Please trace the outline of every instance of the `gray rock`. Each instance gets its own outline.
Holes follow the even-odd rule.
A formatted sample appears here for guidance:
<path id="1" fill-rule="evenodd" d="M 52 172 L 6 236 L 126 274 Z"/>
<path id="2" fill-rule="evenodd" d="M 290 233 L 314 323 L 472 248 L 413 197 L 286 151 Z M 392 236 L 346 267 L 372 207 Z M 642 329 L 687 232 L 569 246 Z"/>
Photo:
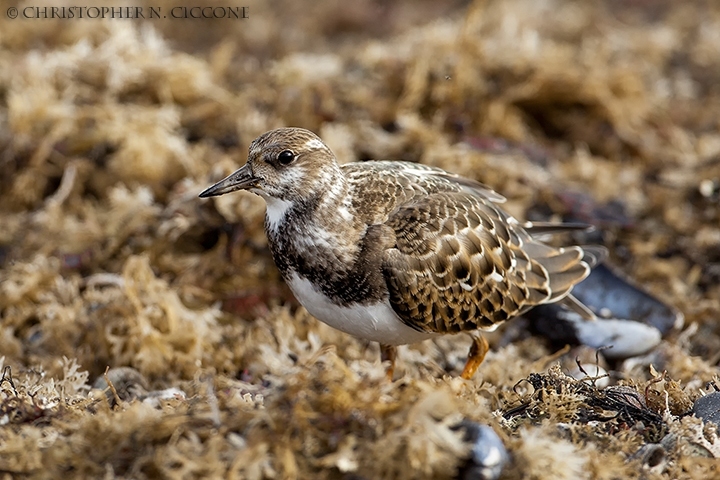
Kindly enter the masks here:
<path id="1" fill-rule="evenodd" d="M 586 321 L 577 314 L 556 304 L 541 305 L 534 308 L 525 314 L 535 329 L 556 344 L 584 345 L 595 348 L 613 346 L 601 352 L 606 359 L 623 359 L 647 353 L 660 343 L 662 335 L 681 328 L 684 323 L 684 317 L 681 312 L 649 294 L 619 273 L 605 264 L 595 267 L 587 278 L 573 288 L 572 294 L 593 311 L 599 318 L 594 322 Z"/>
<path id="2" fill-rule="evenodd" d="M 602 316 L 604 310 L 609 311 L 609 315 L 614 318 L 629 319 L 652 326 L 659 330 L 663 335 L 671 331 L 680 329 L 684 324 L 684 316 L 680 311 L 648 293 L 629 279 L 607 264 L 603 264 L 595 267 L 587 278 L 573 288 L 572 294 L 582 302 Z"/>
<path id="3" fill-rule="evenodd" d="M 695 416 L 702 419 L 706 422 L 711 422 L 719 426 L 720 426 L 720 392 L 714 392 L 697 399 L 693 407 L 693 412 Z"/>
<path id="4" fill-rule="evenodd" d="M 465 432 L 464 440 L 472 444 L 470 455 L 459 471 L 455 478 L 459 480 L 497 480 L 509 458 L 508 454 L 501 439 L 491 427 L 473 422 L 465 419 L 456 428 Z"/>
<path id="5" fill-rule="evenodd" d="M 652 471 L 656 471 L 660 473 L 667 463 L 667 453 L 663 445 L 655 443 L 651 443 L 642 446 L 637 452 L 630 457 L 630 459 L 640 459 L 644 468 L 648 468 Z"/>

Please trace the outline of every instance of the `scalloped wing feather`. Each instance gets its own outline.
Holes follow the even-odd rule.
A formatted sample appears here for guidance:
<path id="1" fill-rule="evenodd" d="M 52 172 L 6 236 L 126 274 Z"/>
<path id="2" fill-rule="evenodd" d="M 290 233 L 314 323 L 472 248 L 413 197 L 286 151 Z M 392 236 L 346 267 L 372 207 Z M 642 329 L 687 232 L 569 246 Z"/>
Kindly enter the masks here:
<path id="1" fill-rule="evenodd" d="M 537 305 L 561 300 L 568 295 L 572 287 L 588 275 L 590 268 L 583 260 L 584 252 L 580 247 L 554 248 L 538 242 L 515 220 L 486 199 L 462 190 L 453 192 L 441 192 L 415 198 L 394 210 L 383 227 L 394 246 L 384 252 L 383 269 L 393 309 L 405 323 L 421 331 L 444 333 L 479 329 L 492 330 L 504 321 L 516 316 Z"/>

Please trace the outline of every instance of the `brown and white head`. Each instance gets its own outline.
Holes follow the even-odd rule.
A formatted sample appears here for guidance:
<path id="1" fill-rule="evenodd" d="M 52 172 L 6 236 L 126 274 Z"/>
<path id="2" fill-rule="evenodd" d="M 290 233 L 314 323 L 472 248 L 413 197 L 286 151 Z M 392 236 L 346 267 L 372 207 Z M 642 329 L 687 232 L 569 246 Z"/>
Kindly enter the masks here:
<path id="1" fill-rule="evenodd" d="M 318 136 L 307 130 L 299 128 L 280 128 L 265 133 L 254 140 L 250 145 L 247 163 L 241 168 L 202 192 L 199 196 L 204 198 L 228 193 L 239 190 L 247 190 L 262 196 L 271 207 L 273 202 L 291 203 L 309 201 L 322 197 L 329 191 L 336 190 L 343 183 L 344 177 L 333 153 Z"/>

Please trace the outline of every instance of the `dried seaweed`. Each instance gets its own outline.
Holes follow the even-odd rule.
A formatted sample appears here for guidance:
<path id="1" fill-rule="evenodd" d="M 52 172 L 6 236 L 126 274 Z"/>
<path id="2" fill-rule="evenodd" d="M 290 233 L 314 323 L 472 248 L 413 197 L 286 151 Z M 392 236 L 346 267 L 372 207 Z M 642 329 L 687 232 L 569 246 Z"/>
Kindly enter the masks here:
<path id="1" fill-rule="evenodd" d="M 461 418 L 493 426 L 513 456 L 501 478 L 710 478 L 717 470 L 717 431 L 691 416 L 688 408 L 718 374 L 720 343 L 719 229 L 720 83 L 720 8 L 712 2 L 523 1 L 429 2 L 296 2 L 284 0 L 251 5 L 251 18 L 241 21 L 24 20 L 0 18 L 0 365 L 9 366 L 0 383 L 0 472 L 10 476 L 140 478 L 170 477 L 285 478 L 452 478 L 469 448 L 453 428 Z M 686 325 L 645 356 L 613 363 L 598 356 L 610 383 L 572 378 L 549 366 L 561 355 L 518 320 L 490 337 L 492 349 L 473 383 L 457 379 L 469 339 L 450 336 L 399 350 L 397 382 L 386 383 L 376 348 L 317 323 L 296 303 L 276 272 L 263 233 L 264 202 L 247 193 L 200 202 L 197 193 L 241 164 L 253 137 L 282 124 L 317 130 L 343 161 L 392 158 L 433 164 L 489 184 L 508 198 L 507 209 L 519 218 L 546 219 L 581 215 L 600 222 L 600 238 L 623 273 L 685 314 Z M 145 382 L 123 384 L 115 369 L 134 368 Z M 110 367 L 104 387 L 116 386 L 117 397 L 89 388 Z M 161 0 L 151 5 L 168 10 L 179 2 Z"/>

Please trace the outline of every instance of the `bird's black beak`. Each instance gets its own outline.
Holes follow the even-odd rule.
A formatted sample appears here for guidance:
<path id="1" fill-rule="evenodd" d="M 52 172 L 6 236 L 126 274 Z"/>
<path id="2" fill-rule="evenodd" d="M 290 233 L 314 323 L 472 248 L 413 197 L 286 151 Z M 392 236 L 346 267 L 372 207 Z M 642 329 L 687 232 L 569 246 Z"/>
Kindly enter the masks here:
<path id="1" fill-rule="evenodd" d="M 252 174 L 247 164 L 236 171 L 235 172 L 208 188 L 199 194 L 199 197 L 204 198 L 221 195 L 235 191 L 249 189 L 257 186 L 257 179 Z"/>

